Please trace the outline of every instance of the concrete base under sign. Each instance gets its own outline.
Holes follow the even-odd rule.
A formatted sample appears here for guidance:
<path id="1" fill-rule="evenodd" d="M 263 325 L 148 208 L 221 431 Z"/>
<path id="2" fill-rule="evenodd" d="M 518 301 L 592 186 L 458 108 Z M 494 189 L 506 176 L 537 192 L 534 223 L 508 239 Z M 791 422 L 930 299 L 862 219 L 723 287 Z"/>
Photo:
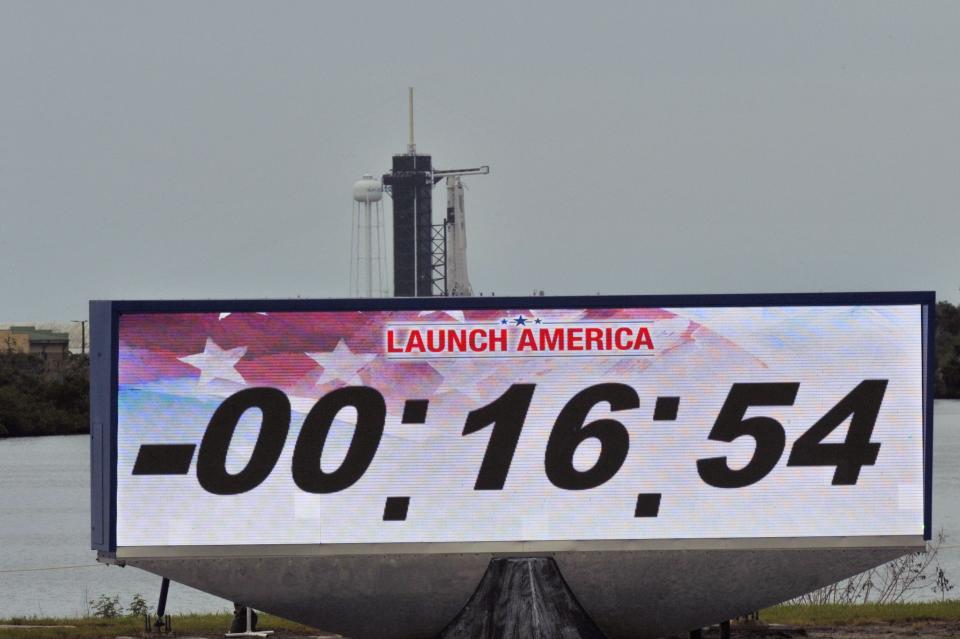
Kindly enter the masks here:
<path id="1" fill-rule="evenodd" d="M 542 558 L 498 558 L 491 562 L 476 591 L 464 609 L 441 634 L 439 639 L 552 639 L 560 637 L 567 639 L 604 639 L 603 635 L 579 604 L 564 581 L 554 559 Z"/>
<path id="2" fill-rule="evenodd" d="M 411 554 L 127 559 L 126 563 L 233 601 L 355 639 L 434 639 L 465 609 L 481 583 L 491 560 L 504 556 L 487 553 Z M 918 549 L 909 547 L 771 549 L 716 549 L 565 552 L 536 554 L 553 557 L 572 595 L 608 639 L 641 639 L 676 634 L 759 610 Z"/>

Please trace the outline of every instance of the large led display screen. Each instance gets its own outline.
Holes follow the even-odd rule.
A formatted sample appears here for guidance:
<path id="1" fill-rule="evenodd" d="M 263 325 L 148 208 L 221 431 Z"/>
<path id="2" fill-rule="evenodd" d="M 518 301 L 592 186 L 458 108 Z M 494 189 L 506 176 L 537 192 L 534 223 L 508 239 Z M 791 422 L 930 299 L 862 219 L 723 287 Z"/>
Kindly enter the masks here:
<path id="1" fill-rule="evenodd" d="M 362 544 L 516 542 L 581 542 L 615 540 L 919 536 L 925 534 L 926 317 L 922 304 L 651 307 L 477 308 L 441 310 L 387 309 L 238 312 L 122 312 L 116 319 L 116 543 L 117 547 Z"/>

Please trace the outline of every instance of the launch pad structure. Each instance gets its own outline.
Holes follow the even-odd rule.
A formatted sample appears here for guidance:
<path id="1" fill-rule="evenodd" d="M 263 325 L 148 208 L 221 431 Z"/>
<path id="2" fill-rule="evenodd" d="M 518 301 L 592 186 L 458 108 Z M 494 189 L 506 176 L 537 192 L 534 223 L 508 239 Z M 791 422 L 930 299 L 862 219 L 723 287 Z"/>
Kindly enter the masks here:
<path id="1" fill-rule="evenodd" d="M 413 88 L 409 92 L 409 140 L 406 153 L 393 155 L 391 171 L 383 175 L 382 181 L 384 189 L 393 199 L 393 295 L 397 297 L 466 296 L 473 294 L 468 276 L 466 262 L 466 236 L 463 176 L 489 174 L 489 166 L 448 170 L 434 170 L 431 155 L 417 153 L 414 141 L 413 116 Z M 440 223 L 434 224 L 432 195 L 434 187 L 442 180 L 446 180 L 447 200 L 446 214 Z"/>

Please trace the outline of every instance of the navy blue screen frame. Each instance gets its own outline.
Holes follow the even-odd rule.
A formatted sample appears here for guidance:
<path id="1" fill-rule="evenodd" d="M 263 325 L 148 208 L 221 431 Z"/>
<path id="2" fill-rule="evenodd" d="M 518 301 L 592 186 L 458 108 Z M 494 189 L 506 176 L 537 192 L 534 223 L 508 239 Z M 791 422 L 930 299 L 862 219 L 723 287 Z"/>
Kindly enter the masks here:
<path id="1" fill-rule="evenodd" d="M 384 310 L 444 310 L 519 308 L 612 308 L 806 306 L 876 305 L 921 305 L 923 309 L 924 463 L 924 540 L 932 539 L 933 385 L 935 370 L 935 329 L 936 299 L 934 291 L 919 292 L 877 292 L 831 293 L 669 295 L 641 296 L 471 297 L 443 297 L 303 300 L 299 299 L 146 301 L 90 301 L 90 316 L 91 540 L 91 548 L 106 556 L 116 552 L 118 340 L 119 317 L 124 314 L 231 312 L 282 312 Z"/>

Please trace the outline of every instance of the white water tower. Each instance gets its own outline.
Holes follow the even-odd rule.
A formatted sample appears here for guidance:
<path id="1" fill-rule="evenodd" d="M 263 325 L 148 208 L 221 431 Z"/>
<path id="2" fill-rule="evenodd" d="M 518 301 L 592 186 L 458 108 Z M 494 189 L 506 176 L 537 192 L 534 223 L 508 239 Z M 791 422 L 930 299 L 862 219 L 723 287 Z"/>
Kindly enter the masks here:
<path id="1" fill-rule="evenodd" d="M 382 184 L 371 175 L 366 174 L 353 185 L 353 216 L 352 227 L 350 295 L 357 297 L 384 297 L 389 296 L 384 247 L 384 230 L 381 199 L 383 192 Z"/>

